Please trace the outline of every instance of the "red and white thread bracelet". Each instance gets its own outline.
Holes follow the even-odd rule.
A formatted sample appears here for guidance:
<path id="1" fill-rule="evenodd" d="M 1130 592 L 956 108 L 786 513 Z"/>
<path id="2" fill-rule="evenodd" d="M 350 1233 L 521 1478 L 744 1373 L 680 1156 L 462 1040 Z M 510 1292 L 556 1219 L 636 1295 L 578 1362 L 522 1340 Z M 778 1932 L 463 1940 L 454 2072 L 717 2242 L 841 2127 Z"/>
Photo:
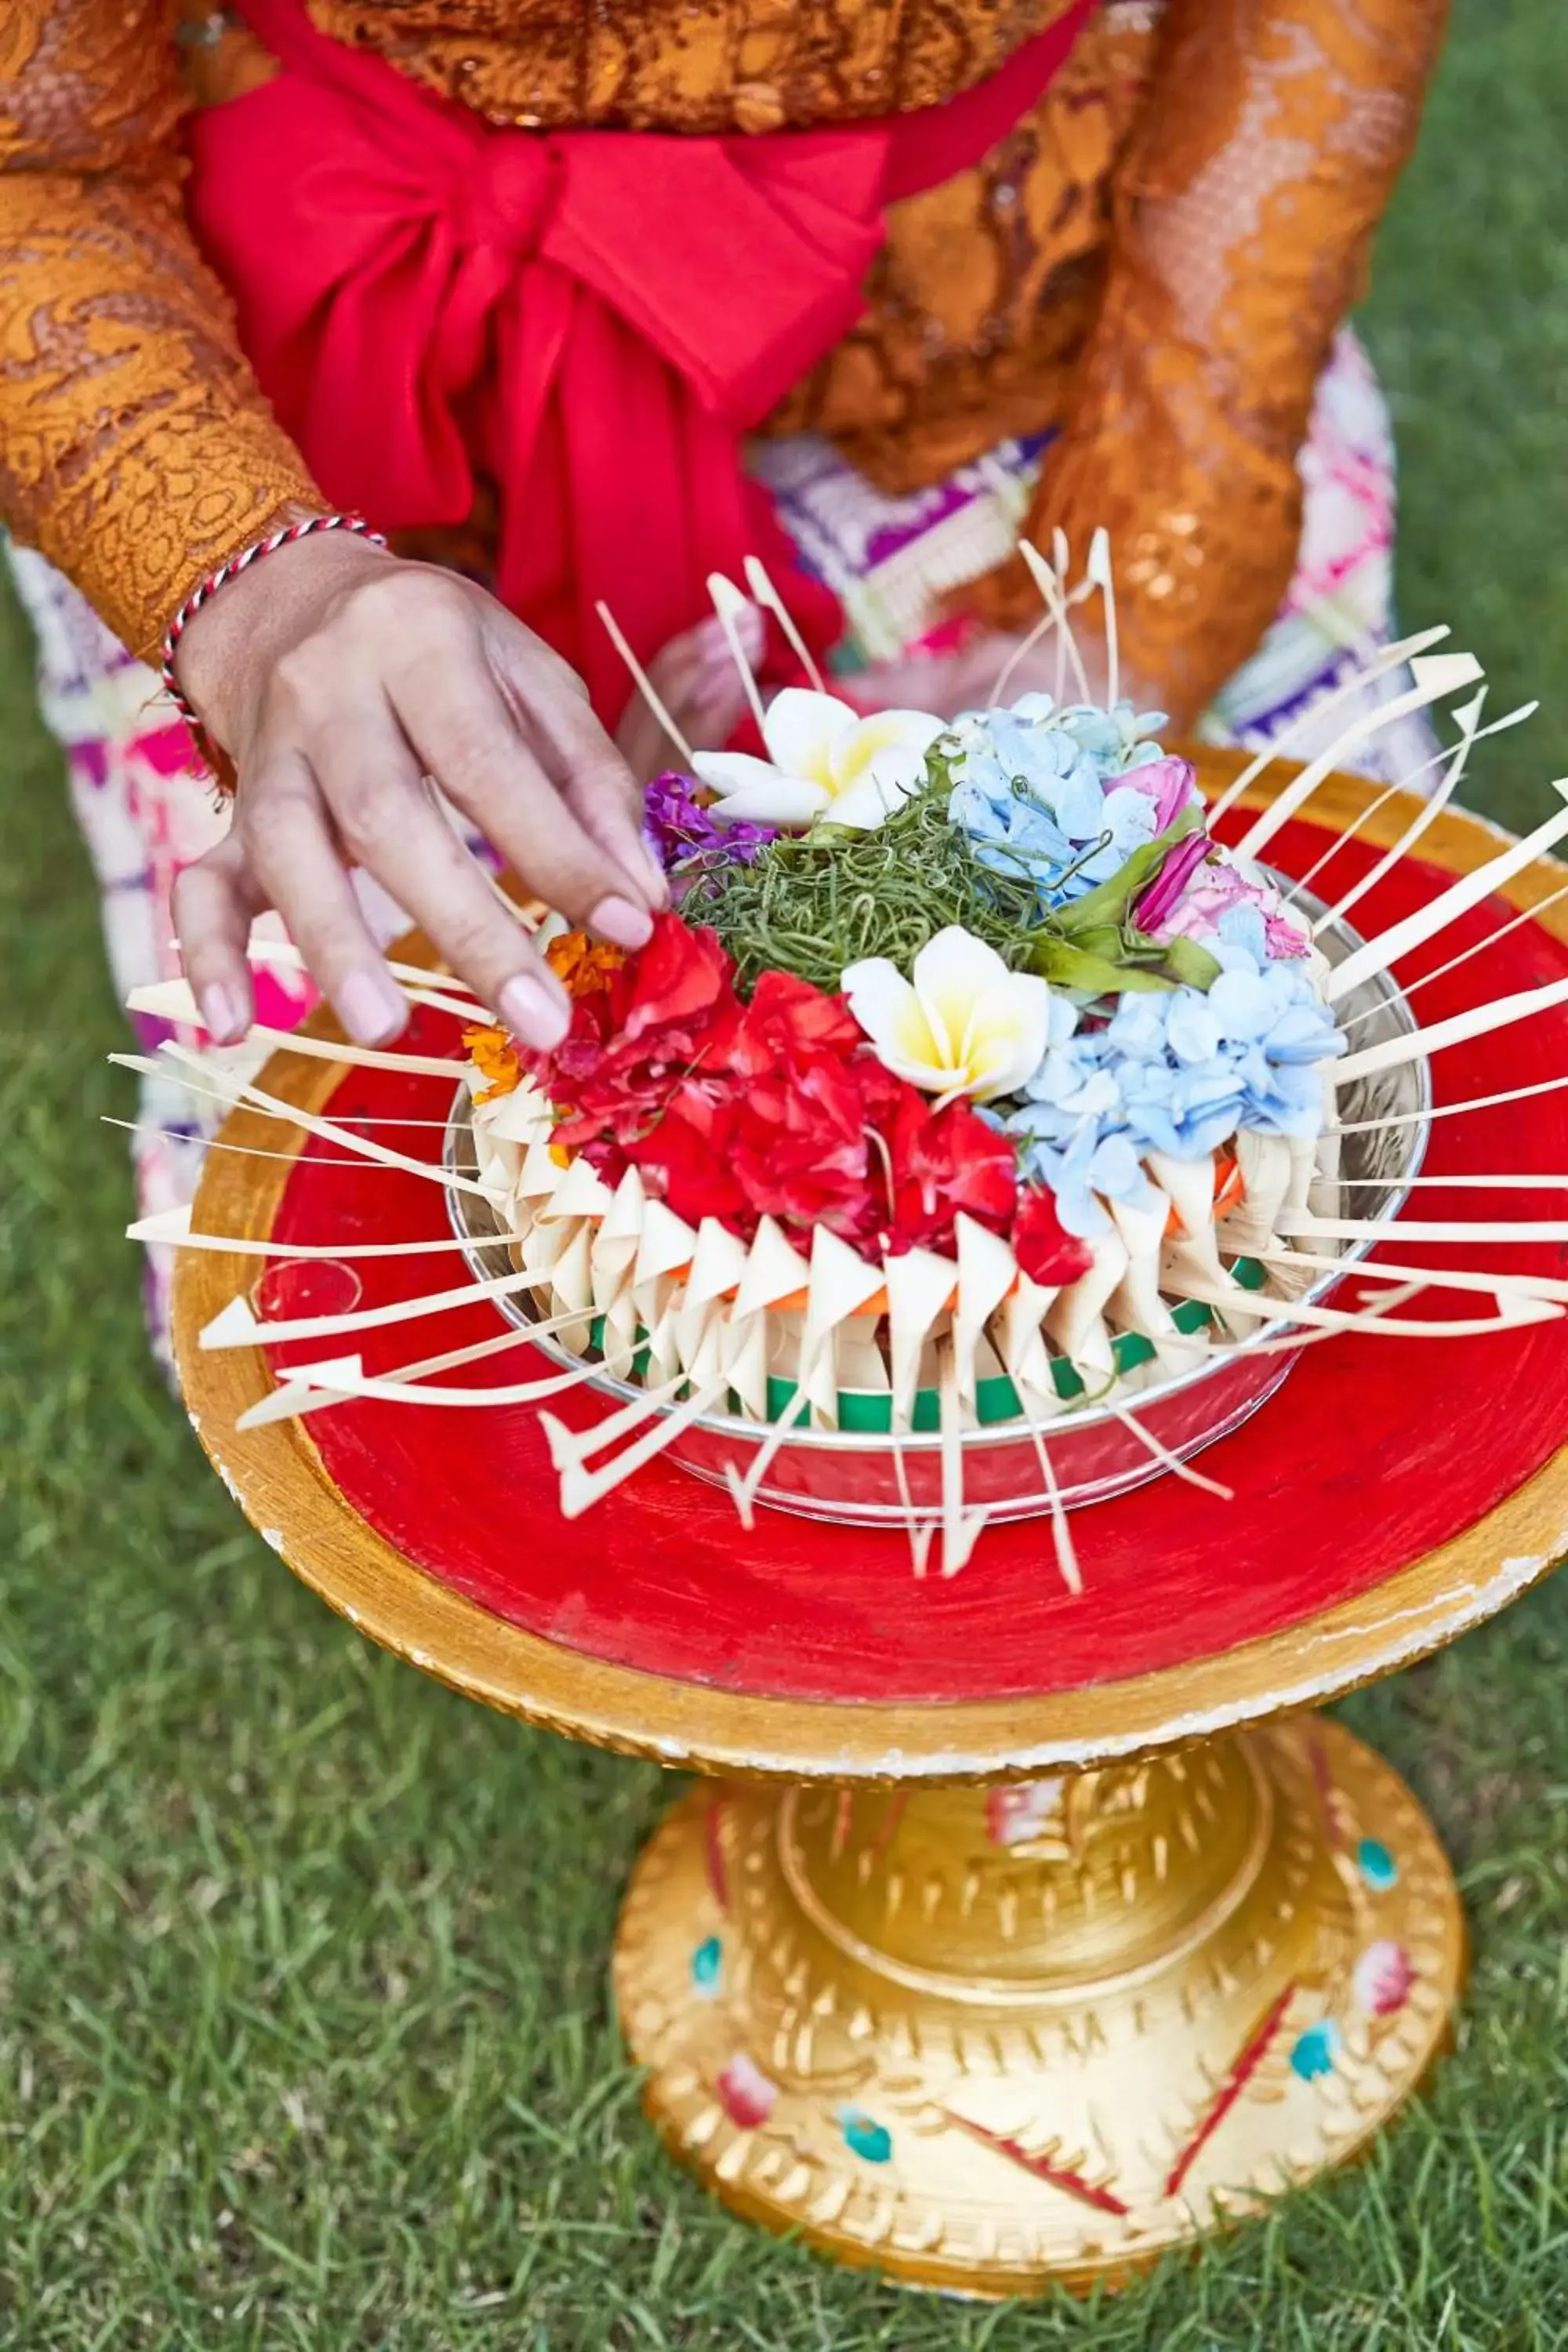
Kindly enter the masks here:
<path id="1" fill-rule="evenodd" d="M 384 548 L 387 541 L 362 517 L 342 511 L 310 517 L 286 526 L 242 550 L 199 583 L 176 611 L 161 646 L 161 683 L 184 721 L 200 739 L 202 732 L 200 719 L 179 688 L 174 667 L 178 646 L 190 621 L 224 586 L 263 558 L 286 546 L 321 531 L 346 531 L 363 539 L 370 544 Z"/>

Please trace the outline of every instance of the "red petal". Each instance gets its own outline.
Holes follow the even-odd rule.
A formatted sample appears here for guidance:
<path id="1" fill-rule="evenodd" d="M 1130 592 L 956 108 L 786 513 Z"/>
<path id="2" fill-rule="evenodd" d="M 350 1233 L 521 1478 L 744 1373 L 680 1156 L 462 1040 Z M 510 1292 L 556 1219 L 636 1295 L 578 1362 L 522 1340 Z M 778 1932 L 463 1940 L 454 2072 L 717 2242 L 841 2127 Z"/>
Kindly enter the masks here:
<path id="1" fill-rule="evenodd" d="M 1021 1195 L 1010 1238 L 1021 1269 L 1027 1276 L 1047 1288 L 1071 1282 L 1089 1270 L 1093 1262 L 1091 1251 L 1082 1239 L 1067 1232 L 1060 1222 L 1053 1195 L 1043 1190 L 1032 1187 Z"/>

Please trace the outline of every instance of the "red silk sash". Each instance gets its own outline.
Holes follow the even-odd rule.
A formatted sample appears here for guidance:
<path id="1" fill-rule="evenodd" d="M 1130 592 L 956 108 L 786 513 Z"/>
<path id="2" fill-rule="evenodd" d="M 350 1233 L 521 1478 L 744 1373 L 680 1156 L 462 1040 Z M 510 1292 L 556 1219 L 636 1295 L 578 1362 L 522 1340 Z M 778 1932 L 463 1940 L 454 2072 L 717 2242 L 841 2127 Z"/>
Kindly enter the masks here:
<path id="1" fill-rule="evenodd" d="M 194 118 L 189 213 L 202 247 L 237 300 L 240 337 L 266 393 L 330 499 L 393 530 L 465 521 L 482 485 L 499 502 L 498 593 L 584 675 L 602 717 L 618 715 L 627 681 L 592 610 L 603 596 L 644 660 L 707 609 L 705 576 L 758 552 L 787 584 L 807 634 L 830 642 L 837 622 L 830 599 L 803 583 L 766 498 L 742 473 L 739 442 L 856 322 L 887 203 L 937 184 L 983 157 L 1026 111 L 1061 63 L 1094 0 L 1082 0 L 991 79 L 943 106 L 841 128 L 749 137 L 499 129 L 406 79 L 384 61 L 321 36 L 298 0 L 242 0 L 247 21 L 283 69 L 262 87 Z"/>

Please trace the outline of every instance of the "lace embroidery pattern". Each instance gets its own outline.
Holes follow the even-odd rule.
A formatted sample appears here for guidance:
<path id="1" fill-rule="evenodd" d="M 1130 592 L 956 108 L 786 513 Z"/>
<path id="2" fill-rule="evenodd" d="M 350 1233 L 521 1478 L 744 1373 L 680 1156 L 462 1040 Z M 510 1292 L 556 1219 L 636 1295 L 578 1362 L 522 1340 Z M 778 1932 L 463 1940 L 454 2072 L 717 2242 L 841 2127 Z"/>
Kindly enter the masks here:
<path id="1" fill-rule="evenodd" d="M 1107 285 L 1037 498 L 1030 530 L 1041 539 L 1059 523 L 1081 544 L 1097 523 L 1110 529 L 1124 587 L 1123 647 L 1131 662 L 1179 719 L 1189 719 L 1253 647 L 1286 586 L 1300 534 L 1301 492 L 1296 461 L 1334 328 L 1362 287 L 1372 236 L 1415 136 L 1426 79 L 1440 47 L 1447 0 L 1172 0 L 1155 74 L 1161 93 L 1191 92 L 1193 103 L 1152 106 L 1115 177 L 1113 243 Z M 1037 601 L 1018 563 L 994 576 L 979 602 L 991 618 L 1012 624 L 1037 612 Z"/>
<path id="2" fill-rule="evenodd" d="M 617 127 L 695 132 L 760 131 L 877 115 L 935 103 L 984 78 L 1066 11 L 1065 0 L 631 0 L 612 8 L 580 0 L 310 0 L 311 20 L 333 37 L 374 49 L 416 79 L 500 121 L 532 127 Z"/>
<path id="3" fill-rule="evenodd" d="M 38 546 L 75 580 L 119 637 L 138 653 L 153 647 L 189 586 L 235 550 L 300 508 L 321 504 L 306 467 L 270 415 L 238 351 L 223 291 L 199 261 L 182 218 L 174 133 L 182 107 L 169 9 L 163 0 L 137 10 L 100 0 L 26 0 L 5 12 L 0 48 L 0 509 L 19 539 Z"/>
<path id="4" fill-rule="evenodd" d="M 1156 12 L 1145 5 L 1132 16 L 1114 6 L 1092 19 L 1034 112 L 977 168 L 889 212 L 887 241 L 871 277 L 866 318 L 777 414 L 772 430 L 825 433 L 882 488 L 900 492 L 925 486 L 1009 436 L 1027 436 L 1054 423 L 1102 293 L 1110 237 L 1110 203 L 1116 168 L 1149 93 Z"/>

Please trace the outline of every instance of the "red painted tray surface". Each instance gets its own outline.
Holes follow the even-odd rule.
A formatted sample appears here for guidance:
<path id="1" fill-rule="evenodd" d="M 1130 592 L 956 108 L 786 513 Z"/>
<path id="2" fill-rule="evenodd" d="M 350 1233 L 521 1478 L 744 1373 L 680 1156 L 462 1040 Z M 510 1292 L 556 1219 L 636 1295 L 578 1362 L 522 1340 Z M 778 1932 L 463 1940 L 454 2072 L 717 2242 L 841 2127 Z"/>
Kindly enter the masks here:
<path id="1" fill-rule="evenodd" d="M 1337 1339 L 1310 1348 L 1278 1397 L 1204 1462 L 1238 1492 L 1229 1505 L 1168 1478 L 1073 1517 L 1087 1591 L 1076 1599 L 1061 1587 L 1044 1521 L 989 1530 L 961 1578 L 914 1581 L 904 1538 L 763 1513 L 748 1536 L 726 1498 L 677 1469 L 654 1465 L 574 1525 L 561 1518 L 544 1446 L 530 1408 L 478 1412 L 362 1403 L 325 1412 L 309 1424 L 331 1475 L 366 1519 L 426 1572 L 530 1632 L 607 1662 L 777 1697 L 932 1702 L 1047 1693 L 1185 1662 L 1282 1629 L 1356 1593 L 1467 1528 L 1532 1474 L 1568 1436 L 1568 1323 L 1452 1343 Z M 445 1230 L 445 1197 L 426 1180 L 342 1164 L 321 1144 L 305 1153 L 289 1182 L 274 1230 L 284 1242 L 409 1238 Z M 1568 1092 L 1436 1123 L 1426 1172 L 1568 1171 Z M 1436 1061 L 1439 1104 L 1529 1084 L 1568 1068 L 1568 1021 L 1550 1014 Z M 1420 996 L 1426 1024 L 1473 1002 L 1481 982 L 1499 994 L 1563 977 L 1568 950 L 1531 923 Z M 331 1101 L 332 1116 L 443 1118 L 451 1097 L 443 1082 L 352 1071 Z M 477 1306 L 366 1336 L 363 1352 L 374 1370 L 489 1335 L 496 1311 Z M 1428 1187 L 1415 1194 L 1411 1216 L 1563 1216 L 1562 1192 L 1485 1193 Z M 363 1261 L 365 1304 L 445 1286 L 457 1260 Z M 1390 878 L 1357 912 L 1363 929 L 1379 929 L 1453 878 L 1426 867 Z M 1512 910 L 1493 900 L 1401 971 L 1406 984 L 1504 923 Z M 1568 1251 L 1540 1245 L 1472 1253 L 1470 1262 L 1568 1272 Z M 1302 873 L 1325 844 L 1317 829 L 1297 824 L 1278 844 L 1280 865 Z M 527 1379 L 542 1361 L 521 1347 L 471 1377 Z M 437 1129 L 372 1131 L 424 1157 L 439 1152 Z M 427 1015 L 421 1049 L 457 1048 L 454 1024 Z M 1352 844 L 1332 867 L 1341 890 L 1373 856 Z M 597 1401 L 570 1396 L 552 1408 L 579 1424 L 598 1417 Z M 1466 1311 L 1450 1299 L 1422 1312 Z M 1401 1244 L 1397 1263 L 1424 1256 Z"/>

